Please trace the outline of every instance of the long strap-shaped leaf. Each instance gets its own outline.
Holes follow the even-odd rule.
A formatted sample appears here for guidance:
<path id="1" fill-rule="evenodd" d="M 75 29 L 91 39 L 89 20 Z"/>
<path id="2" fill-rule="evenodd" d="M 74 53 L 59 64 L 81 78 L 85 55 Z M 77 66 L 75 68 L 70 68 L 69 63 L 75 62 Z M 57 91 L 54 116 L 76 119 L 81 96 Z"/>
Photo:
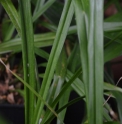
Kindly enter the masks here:
<path id="1" fill-rule="evenodd" d="M 85 82 L 84 86 L 85 84 L 86 96 L 88 96 L 88 74 L 87 76 L 88 72 L 88 64 L 87 49 L 87 36 L 85 22 L 85 13 L 81 10 L 83 9 L 82 5 L 81 0 L 76 0 L 76 1 L 74 0 L 75 10 L 76 17 L 77 27 L 79 41 L 80 47 L 80 54 L 82 63 L 83 75 L 83 81 Z M 86 98 L 87 100 L 87 97 Z"/>
<path id="2" fill-rule="evenodd" d="M 57 93 L 59 97 L 59 95 L 61 90 L 64 83 L 66 73 L 67 67 L 67 58 L 65 49 L 63 48 L 58 61 L 55 72 L 54 76 L 53 81 L 50 88 L 49 95 L 47 96 L 48 100 L 48 104 L 52 105 L 52 102 L 55 101 L 55 100 L 57 96 Z M 50 113 L 52 114 L 50 110 L 48 108 L 47 112 L 46 110 L 42 121 L 41 124 L 45 124 L 45 123 L 48 118 L 47 113 L 49 114 Z M 64 120 L 60 115 L 59 113 L 58 117 L 59 115 L 61 119 Z M 56 103 L 55 106 L 53 106 L 51 107 L 55 109 Z M 58 98 L 58 100 L 57 103 L 59 100 Z M 59 123 L 61 123 L 60 121 Z M 64 104 L 64 101 L 63 102 Z"/>
<path id="3" fill-rule="evenodd" d="M 44 5 L 44 6 L 38 8 L 38 10 L 38 12 L 36 7 L 35 9 L 33 17 L 33 22 L 36 21 L 47 9 L 57 0 L 51 0 L 47 1 Z M 37 7 L 38 4 L 39 6 L 38 2 L 36 6 Z M 40 2 L 40 0 L 37 1 Z"/>
<path id="4" fill-rule="evenodd" d="M 74 1 L 76 16 L 77 26 L 78 34 L 80 45 L 81 55 L 82 59 L 81 60 L 83 68 L 83 79 L 85 87 L 87 104 L 88 119 L 90 124 L 102 124 L 102 116 L 103 92 L 103 1 L 101 0 L 89 0 L 88 4 L 87 5 L 86 1 L 80 0 L 76 0 Z M 86 8 L 89 7 L 89 12 L 87 11 L 86 13 Z M 86 16 L 89 20 L 87 23 Z M 83 4 L 83 8 L 82 6 Z M 84 6 L 85 4 L 85 8 Z"/>
<path id="5" fill-rule="evenodd" d="M 56 38 L 55 38 L 53 46 L 49 59 L 46 70 L 42 84 L 40 92 L 40 95 L 42 95 L 44 100 L 45 100 L 47 95 L 50 84 L 53 76 L 56 65 L 64 43 L 68 30 L 70 23 L 71 22 L 74 11 L 73 5 L 71 4 L 71 0 L 67 0 L 65 4 L 61 19 L 59 25 L 56 35 Z M 42 110 L 44 106 L 44 104 L 39 100 L 38 100 L 36 108 L 34 113 L 35 115 L 34 114 L 34 119 L 33 119 L 35 124 L 37 124 L 41 114 Z"/>
<path id="6" fill-rule="evenodd" d="M 51 107 L 54 108 L 55 108 L 57 103 L 58 103 L 60 99 L 64 94 L 67 89 L 68 91 L 68 87 L 75 81 L 73 80 L 77 80 L 76 79 L 81 73 L 81 68 L 79 68 L 70 79 L 62 88 L 60 92 L 53 102 L 51 103 Z M 44 118 L 44 120 L 48 120 L 47 119 L 52 113 L 51 114 L 49 110 L 45 113 Z M 44 123 L 42 120 L 42 124 Z"/>
<path id="7" fill-rule="evenodd" d="M 103 66 L 103 0 L 90 0 L 90 14 L 89 31 L 88 47 L 88 51 L 89 73 L 89 103 L 88 107 L 89 115 L 89 120 L 91 124 L 102 124 L 103 114 L 103 106 L 102 108 L 103 102 Z M 94 111 L 94 115 L 93 113 Z"/>
<path id="8" fill-rule="evenodd" d="M 17 30 L 19 34 L 20 36 L 21 34 L 20 22 L 18 14 L 12 2 L 10 1 L 12 0 L 0 0 L 0 2 L 6 11 L 10 18 L 12 22 Z"/>
<path id="9" fill-rule="evenodd" d="M 24 78 L 25 82 L 28 82 L 30 86 L 34 89 L 35 85 L 35 64 L 34 47 L 34 40 L 33 27 L 32 22 L 31 9 L 30 0 L 19 0 L 20 10 L 21 24 L 22 40 L 22 48 L 23 60 L 24 74 Z M 31 121 L 33 115 L 34 109 L 34 95 L 26 86 L 25 89 L 25 123 L 28 124 L 32 124 Z"/>
<path id="10" fill-rule="evenodd" d="M 36 5 L 34 12 L 34 14 L 42 7 L 45 1 L 46 0 L 37 0 Z"/>

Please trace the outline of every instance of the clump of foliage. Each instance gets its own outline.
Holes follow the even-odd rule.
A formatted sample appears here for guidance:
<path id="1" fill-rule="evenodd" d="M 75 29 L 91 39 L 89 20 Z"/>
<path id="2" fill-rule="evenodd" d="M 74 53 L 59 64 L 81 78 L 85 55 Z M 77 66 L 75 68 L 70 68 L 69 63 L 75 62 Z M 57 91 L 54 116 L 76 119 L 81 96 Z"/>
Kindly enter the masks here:
<path id="1" fill-rule="evenodd" d="M 120 2 L 112 0 L 108 1 L 98 0 L 67 0 L 63 1 L 57 0 L 20 0 L 16 1 L 8 0 L 0 0 L 0 4 L 1 14 L 6 12 L 1 21 L 1 36 L 0 50 L 2 67 L 24 84 L 24 89 L 18 91 L 20 92 L 24 90 L 25 112 L 25 124 L 50 124 L 53 119 L 57 116 L 57 124 L 64 123 L 65 116 L 67 108 L 68 107 L 82 99 L 86 104 L 86 113 L 84 113 L 84 119 L 82 119 L 80 123 L 99 124 L 106 123 L 115 124 L 122 123 L 122 118 L 121 99 L 122 89 L 116 86 L 114 81 L 107 71 L 104 72 L 104 64 L 110 61 L 114 58 L 121 55 L 122 49 L 121 41 L 122 27 L 122 19 L 121 15 L 122 11 Z M 18 54 L 19 56 L 22 51 L 22 59 L 19 58 L 18 67 L 21 71 L 18 72 L 19 76 L 6 64 L 13 61 L 12 56 L 15 60 Z M 105 101 L 104 96 L 108 96 L 111 95 L 116 100 L 118 109 L 118 117 L 109 104 Z M 112 5 L 114 5 L 115 13 L 104 18 L 104 12 Z M 69 96 L 72 91 L 76 92 L 79 97 L 69 102 Z M 2 58 L 6 54 L 10 60 L 5 63 Z M 106 83 L 104 80 L 105 76 Z"/>

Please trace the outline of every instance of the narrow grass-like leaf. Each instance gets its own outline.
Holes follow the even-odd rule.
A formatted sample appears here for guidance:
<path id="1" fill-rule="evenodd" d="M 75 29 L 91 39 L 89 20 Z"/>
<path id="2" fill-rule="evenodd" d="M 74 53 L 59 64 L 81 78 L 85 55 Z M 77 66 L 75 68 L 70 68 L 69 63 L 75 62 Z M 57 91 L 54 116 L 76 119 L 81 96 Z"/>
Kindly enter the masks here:
<path id="1" fill-rule="evenodd" d="M 21 51 L 22 50 L 22 46 L 20 45 L 22 45 L 22 41 L 21 38 L 17 38 L 10 40 L 0 44 L 0 53 L 5 53 L 10 52 L 14 51 L 12 52 L 17 51 Z M 39 47 L 43 47 L 52 46 L 54 38 L 55 38 L 55 33 L 47 33 L 43 34 L 38 34 L 34 35 L 34 46 Z"/>
<path id="2" fill-rule="evenodd" d="M 82 63 L 83 76 L 83 80 L 85 87 L 84 87 L 85 89 L 86 99 L 88 99 L 88 64 L 87 49 L 87 33 L 86 29 L 85 16 L 85 12 L 83 12 L 83 7 L 81 1 L 77 0 L 75 0 L 74 3 L 75 9 L 76 21 L 77 25 L 77 29 L 79 41 L 80 53 L 80 57 L 82 61 L 81 65 Z"/>
<path id="3" fill-rule="evenodd" d="M 80 43 L 81 52 L 82 60 L 81 59 L 83 70 L 83 78 L 85 86 L 86 96 L 87 101 L 87 105 L 88 119 L 90 124 L 95 124 L 97 123 L 102 124 L 102 106 L 103 88 L 103 1 L 99 0 L 89 0 L 89 10 L 87 15 L 89 19 L 87 25 L 87 22 L 84 23 L 85 15 L 86 12 L 83 11 L 82 4 L 79 0 L 76 0 L 75 2 L 76 14 L 76 18 L 78 34 L 79 39 Z M 83 31 L 85 32 L 84 35 L 83 36 Z M 86 33 L 87 30 L 88 33 Z M 85 25 L 86 27 L 83 26 Z M 82 34 L 82 38 L 81 36 Z M 86 37 L 87 35 L 87 39 Z M 87 43 L 88 41 L 88 45 Z"/>
<path id="4" fill-rule="evenodd" d="M 60 98 L 58 107 L 59 109 L 63 107 L 64 106 L 65 106 L 63 110 L 64 111 L 62 111 L 58 114 L 61 119 L 64 120 L 66 113 L 66 112 L 68 105 L 67 107 L 64 105 L 68 104 L 69 99 L 71 90 L 71 86 L 70 88 L 67 88 L 69 89 L 65 91 L 64 95 Z M 57 124 L 61 124 L 60 120 L 57 118 Z"/>
<path id="5" fill-rule="evenodd" d="M 86 95 L 85 94 L 85 90 L 83 82 L 78 78 L 74 79 L 76 80 L 71 84 L 71 86 L 76 93 L 80 96 Z M 68 82 L 71 78 L 73 75 L 73 73 L 71 71 L 67 70 L 66 81 Z"/>
<path id="6" fill-rule="evenodd" d="M 120 88 L 114 85 L 108 83 L 104 83 L 104 90 L 114 91 L 118 91 L 122 93 L 122 88 Z"/>
<path id="7" fill-rule="evenodd" d="M 20 10 L 21 26 L 22 38 L 21 36 L 22 40 L 22 51 L 23 61 L 24 75 L 24 79 L 34 90 L 36 81 L 35 68 L 36 68 L 35 63 L 34 46 L 34 41 L 33 26 L 31 12 L 31 5 L 30 0 L 19 0 Z M 27 124 L 32 124 L 32 120 L 34 109 L 34 101 L 35 97 L 33 93 L 25 86 L 24 89 L 25 87 L 25 119 L 26 117 L 25 122 Z"/>
<path id="8" fill-rule="evenodd" d="M 66 73 L 67 65 L 67 61 L 66 52 L 64 48 L 63 48 L 58 61 L 55 72 L 54 76 L 54 80 L 52 84 L 51 85 L 48 97 L 47 97 L 49 105 L 50 104 L 51 104 L 57 96 L 59 93 L 61 89 L 64 82 Z"/>
<path id="9" fill-rule="evenodd" d="M 66 73 L 67 65 L 67 58 L 65 49 L 63 48 L 60 56 L 56 67 L 56 71 L 54 76 L 54 80 L 51 86 L 48 97 L 47 96 L 48 100 L 48 103 L 51 104 L 53 102 L 60 92 L 62 87 L 64 83 Z M 64 101 L 63 99 L 63 106 L 65 102 L 66 104 L 68 99 L 68 98 Z M 63 118 L 59 113 L 59 117 L 63 120 L 64 120 L 64 116 Z M 62 105 L 59 100 L 59 106 L 63 107 L 60 105 Z M 65 98 L 67 96 L 68 97 L 65 92 Z M 62 123 L 60 121 L 59 119 L 59 123 Z M 65 114 L 65 110 L 63 113 Z M 45 123 L 44 119 L 41 121 L 44 121 Z M 62 95 L 61 99 L 63 97 Z"/>
<path id="10" fill-rule="evenodd" d="M 7 22 L 3 20 L 2 26 L 2 30 L 3 42 L 6 41 L 10 40 L 12 36 L 15 29 L 14 25 L 12 23 L 8 22 Z M 5 25 L 8 27 L 4 28 L 4 26 Z M 8 23 L 8 24 L 7 25 L 7 23 Z"/>
<path id="11" fill-rule="evenodd" d="M 103 114 L 102 115 L 103 111 L 102 107 L 103 99 L 102 101 L 103 95 L 103 1 L 99 0 L 93 0 L 95 1 L 90 0 L 90 10 L 89 31 L 89 37 L 88 50 L 88 54 L 89 78 L 88 76 L 89 82 L 89 97 L 88 114 L 88 118 L 90 123 L 93 124 L 97 123 L 102 124 L 103 122 L 102 118 Z"/>
<path id="12" fill-rule="evenodd" d="M 122 30 L 122 22 L 104 22 L 103 27 L 104 32 L 113 32 Z M 55 32 L 57 28 L 56 27 L 56 26 L 50 24 L 45 22 L 40 23 L 45 27 L 49 29 L 54 32 Z M 73 34 L 77 32 L 77 28 L 75 24 L 74 26 L 70 26 L 68 33 L 69 34 Z"/>
<path id="13" fill-rule="evenodd" d="M 21 36 L 21 30 L 20 23 L 20 19 L 16 10 L 12 2 L 10 1 L 12 0 L 0 0 L 0 2 L 6 11 L 10 18 L 13 24 L 17 30 L 20 36 Z"/>
<path id="14" fill-rule="evenodd" d="M 49 57 L 49 54 L 43 50 L 36 47 L 34 47 L 34 49 L 35 53 L 41 57 L 46 59 L 47 61 Z"/>
<path id="15" fill-rule="evenodd" d="M 54 108 L 62 96 L 65 92 L 67 89 L 68 91 L 68 88 L 74 81 L 81 73 L 81 69 L 80 67 L 77 71 L 76 73 L 75 71 L 75 73 L 71 78 L 63 87 L 61 90 L 61 91 L 51 105 L 52 108 Z M 46 120 L 51 114 L 49 110 L 48 110 L 45 115 L 43 119 L 44 120 Z M 44 123 L 45 122 L 41 123 L 44 124 Z"/>
<path id="16" fill-rule="evenodd" d="M 74 99 L 63 106 L 56 111 L 58 113 L 62 112 L 65 108 L 66 108 L 79 101 L 80 100 L 82 100 L 85 96 L 81 97 L 79 97 L 75 99 Z M 49 124 L 54 118 L 55 116 L 52 115 L 45 123 L 45 124 Z M 57 122 L 57 124 L 61 124 L 59 123 Z"/>
<path id="17" fill-rule="evenodd" d="M 39 67 L 46 67 L 47 65 L 46 61 L 45 63 L 42 63 L 37 66 Z"/>
<path id="18" fill-rule="evenodd" d="M 112 121 L 111 117 L 109 116 L 109 112 L 104 108 L 103 114 L 103 118 L 107 121 Z"/>
<path id="19" fill-rule="evenodd" d="M 74 83 L 71 84 L 72 88 L 81 96 L 85 95 L 84 87 L 84 83 L 78 78 L 77 78 Z M 122 94 L 122 88 L 120 88 L 116 86 L 109 83 L 104 82 L 104 90 L 113 91 L 121 92 Z M 69 81 L 69 79 L 73 76 L 73 72 L 72 74 L 68 69 L 67 71 L 66 80 Z"/>
<path id="20" fill-rule="evenodd" d="M 113 31 L 114 32 L 120 30 L 122 30 L 122 22 L 104 22 L 104 31 L 109 32 Z"/>
<path id="21" fill-rule="evenodd" d="M 65 80 L 66 72 L 67 67 L 66 69 L 67 64 L 66 53 L 64 49 L 62 51 L 62 57 L 61 56 L 58 61 L 59 61 L 57 65 L 56 71 L 57 69 L 56 74 L 56 75 L 61 74 L 58 76 L 62 77 L 62 80 L 58 83 L 57 90 L 58 91 L 59 87 L 61 89 L 62 88 L 61 85 L 61 81 L 64 81 Z M 66 104 L 67 104 L 69 98 L 70 92 L 71 91 L 69 87 L 68 90 L 66 90 L 65 94 L 60 98 L 58 108 L 60 108 Z M 59 112 L 59 116 L 63 121 L 65 116 L 66 111 L 66 107 L 60 114 Z M 60 120 L 57 118 L 57 124 L 61 124 Z M 60 66 L 59 64 L 61 60 L 61 58 L 62 58 L 62 62 Z M 61 66 L 62 68 L 63 69 L 58 68 Z M 57 93 L 55 94 L 59 94 L 59 92 L 55 92 Z"/>
<path id="22" fill-rule="evenodd" d="M 45 99 L 46 99 L 49 87 L 53 76 L 56 65 L 64 43 L 68 30 L 69 26 L 73 16 L 74 11 L 73 6 L 71 3 L 71 0 L 68 0 L 65 5 L 64 8 L 64 10 L 62 14 L 61 20 L 59 24 L 59 27 L 57 31 L 56 37 L 54 41 L 53 47 L 49 58 L 45 74 L 43 80 L 40 92 L 40 95 L 42 95 L 44 100 Z M 43 111 L 44 104 L 39 100 L 38 100 L 34 115 L 34 120 L 33 118 L 34 122 L 33 123 L 37 124 L 39 120 L 41 113 L 42 109 Z"/>
<path id="23" fill-rule="evenodd" d="M 73 50 L 72 51 L 68 59 L 68 68 L 71 72 L 75 72 L 77 68 L 79 68 L 81 64 L 80 60 L 79 62 L 80 54 L 79 49 L 79 45 L 80 44 L 76 43 Z"/>
<path id="24" fill-rule="evenodd" d="M 121 16 L 122 12 L 118 12 L 120 13 L 117 13 L 105 19 L 106 22 L 122 22 L 122 17 Z"/>
<path id="25" fill-rule="evenodd" d="M 104 62 L 110 61 L 111 60 L 117 57 L 118 56 L 120 56 L 122 52 L 122 48 L 121 50 L 122 46 L 120 43 L 113 43 L 108 46 L 107 47 L 104 51 Z"/>
<path id="26" fill-rule="evenodd" d="M 63 87 L 60 93 L 55 100 L 53 104 L 57 102 L 60 98 L 64 92 L 66 89 L 67 91 L 67 89 L 73 82 L 73 81 L 77 79 L 78 75 L 80 75 L 81 71 L 81 68 L 78 70 L 77 71 L 70 79 L 69 81 L 68 79 L 68 81 Z"/>
<path id="27" fill-rule="evenodd" d="M 115 36 L 114 38 L 107 43 L 106 43 L 104 47 L 106 48 L 108 46 L 117 39 L 121 37 L 122 33 L 122 31 L 120 32 L 116 35 Z"/>
<path id="28" fill-rule="evenodd" d="M 38 8 L 38 12 L 36 8 L 33 16 L 33 22 L 36 21 L 47 9 L 57 0 L 50 0 L 48 1 L 43 5 L 45 6 L 40 6 L 42 7 Z M 40 0 L 37 1 L 40 2 Z M 37 5 L 39 5 L 38 2 Z"/>
<path id="29" fill-rule="evenodd" d="M 117 33 L 119 32 L 109 33 L 106 32 L 105 35 L 105 39 L 106 37 L 109 41 L 108 44 L 111 40 L 112 42 L 111 43 L 106 46 L 108 47 L 105 47 L 104 54 L 104 62 L 106 62 L 120 55 L 121 55 L 122 51 L 121 52 L 122 43 L 121 36 L 120 34 L 118 38 L 117 35 L 122 32 Z"/>
<path id="30" fill-rule="evenodd" d="M 65 4 L 61 4 L 61 2 L 57 0 L 56 0 L 54 4 L 44 13 L 45 18 L 50 22 L 55 25 L 58 26 L 59 22 L 60 19 L 62 14 L 63 8 L 66 3 Z"/>
<path id="31" fill-rule="evenodd" d="M 42 22 L 41 25 L 54 32 L 56 32 L 57 28 L 58 27 L 54 25 L 46 22 Z"/>
<path id="32" fill-rule="evenodd" d="M 46 0 L 37 0 L 34 12 L 34 14 L 42 7 L 45 1 Z"/>
<path id="33" fill-rule="evenodd" d="M 83 95 L 85 90 L 86 100 L 86 105 L 88 109 L 88 63 L 87 48 L 87 41 L 88 29 L 87 31 L 88 25 L 88 17 L 87 17 L 89 14 L 89 8 L 89 3 L 86 3 L 89 1 L 74 0 L 75 12 L 76 19 L 77 29 L 78 36 L 79 42 L 80 54 L 80 58 L 82 62 L 81 61 L 82 66 L 82 70 L 83 74 L 82 76 L 84 84 L 83 89 L 80 82 L 78 85 L 75 82 L 73 87 L 73 83 L 72 85 L 73 89 L 80 95 Z M 85 10 L 87 11 L 85 14 Z M 88 6 L 85 6 L 87 5 L 88 5 Z M 87 8 L 88 7 L 88 9 L 85 8 Z M 77 82 L 78 84 L 78 81 Z"/>
<path id="34" fill-rule="evenodd" d="M 36 47 L 40 47 L 51 46 L 53 42 L 52 40 L 55 38 L 55 33 L 46 33 L 44 34 L 38 34 L 34 35 L 34 41 L 35 41 L 34 43 Z M 21 40 L 20 38 L 17 38 L 10 40 L 5 43 L 1 43 L 0 46 L 0 51 L 1 55 L 3 53 L 18 51 L 21 51 Z M 112 59 L 113 58 L 114 58 L 121 54 L 121 47 L 118 43 L 114 43 L 113 45 L 113 43 L 106 48 L 108 49 L 105 49 L 105 62 Z M 71 26 L 69 29 L 68 34 L 72 34 L 76 33 L 76 26 Z M 110 35 L 109 37 L 109 34 L 105 33 L 105 37 L 107 37 L 111 39 L 113 39 L 113 36 Z M 107 27 L 110 28 L 106 30 L 111 31 L 113 30 L 112 28 L 112 27 Z M 117 40 L 119 39 L 115 40 L 120 43 L 121 42 Z M 117 28 L 116 26 L 114 27 L 113 28 Z M 112 49 L 116 49 L 117 50 L 112 50 Z M 107 23 L 108 25 L 110 24 L 108 23 Z M 113 24 L 111 25 L 113 26 Z M 117 47 L 114 47 L 115 46 Z"/>

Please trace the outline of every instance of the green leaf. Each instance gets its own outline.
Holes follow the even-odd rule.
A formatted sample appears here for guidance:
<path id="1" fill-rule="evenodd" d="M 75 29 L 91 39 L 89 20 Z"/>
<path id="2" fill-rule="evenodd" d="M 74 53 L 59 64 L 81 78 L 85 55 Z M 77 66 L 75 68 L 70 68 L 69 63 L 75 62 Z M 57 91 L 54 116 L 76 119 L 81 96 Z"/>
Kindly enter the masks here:
<path id="1" fill-rule="evenodd" d="M 38 10 L 39 12 L 39 10 L 43 5 L 45 1 L 46 0 L 37 0 L 34 12 L 35 14 Z"/>
<path id="2" fill-rule="evenodd" d="M 61 111 L 75 103 L 84 98 L 84 95 L 83 97 L 79 97 L 75 99 L 74 99 L 66 104 L 64 106 L 57 110 L 57 113 L 63 112 Z M 47 124 L 51 122 L 54 118 L 53 114 L 46 122 L 45 124 Z M 59 124 L 58 121 L 57 123 Z"/>
<path id="3" fill-rule="evenodd" d="M 63 48 L 57 64 L 55 74 L 53 79 L 54 79 L 52 83 L 50 88 L 48 97 L 47 98 L 48 104 L 54 103 L 53 102 L 55 99 L 59 94 L 61 90 L 65 80 L 66 71 L 67 67 L 67 59 L 65 49 Z M 43 123 L 44 121 L 44 124 L 46 119 L 47 121 L 47 118 L 43 118 L 42 122 L 40 123 Z M 63 120 L 65 119 L 63 117 L 59 115 L 59 117 Z M 64 103 L 68 100 L 64 101 L 62 102 Z M 59 119 L 59 123 L 62 123 L 60 121 Z M 59 100 L 60 102 L 60 99 Z"/>
<path id="4" fill-rule="evenodd" d="M 10 40 L 0 44 L 0 54 L 10 52 L 14 51 L 13 52 L 21 51 L 22 50 L 22 46 L 20 45 L 22 45 L 22 41 L 21 38 L 16 38 L 11 40 Z M 41 47 L 52 46 L 54 38 L 55 38 L 55 33 L 46 33 L 42 34 L 38 34 L 34 35 L 34 46 L 37 47 Z"/>
<path id="5" fill-rule="evenodd" d="M 47 61 L 49 57 L 49 54 L 43 50 L 36 47 L 34 47 L 34 49 L 35 53 L 41 57 L 46 59 Z"/>
<path id="6" fill-rule="evenodd" d="M 45 74 L 43 80 L 40 92 L 39 95 L 40 93 L 43 97 L 43 99 L 46 99 L 49 87 L 53 76 L 56 65 L 58 61 L 59 55 L 60 57 L 61 50 L 63 46 L 68 30 L 69 26 L 73 16 L 74 11 L 73 6 L 71 3 L 71 0 L 68 0 L 65 5 L 64 7 L 64 11 L 63 11 L 59 25 L 54 42 L 51 52 L 48 62 Z M 44 104 L 39 100 L 38 99 L 37 104 L 35 111 L 34 119 L 33 123 L 37 124 L 39 120 L 41 113 L 42 109 L 43 111 Z"/>
<path id="7" fill-rule="evenodd" d="M 11 39 L 12 36 L 15 29 L 14 25 L 9 21 L 11 20 L 6 19 L 8 20 L 4 19 L 2 23 L 2 37 L 3 35 L 2 39 L 3 37 L 3 42 Z"/>
<path id="8" fill-rule="evenodd" d="M 33 18 L 33 22 L 36 21 L 47 9 L 57 0 L 50 0 L 45 3 L 44 6 L 38 7 L 39 4 L 43 4 L 39 2 L 41 2 L 42 1 L 38 0 L 34 13 Z"/>
<path id="9" fill-rule="evenodd" d="M 112 121 L 111 117 L 109 115 L 109 111 L 108 111 L 104 108 L 103 112 L 103 116 L 105 121 Z"/>
<path id="10" fill-rule="evenodd" d="M 114 32 L 120 30 L 122 30 L 122 22 L 104 22 L 104 31 L 109 32 L 113 31 Z"/>
<path id="11" fill-rule="evenodd" d="M 122 16 L 121 18 L 122 12 L 120 12 L 111 16 L 104 20 L 107 22 L 122 22 Z"/>
<path id="12" fill-rule="evenodd" d="M 16 10 L 12 2 L 10 1 L 12 0 L 0 0 L 0 2 L 6 11 L 10 18 L 12 22 L 19 34 L 21 37 L 21 30 L 20 23 L 20 19 Z"/>
<path id="13" fill-rule="evenodd" d="M 69 98 L 71 90 L 69 87 L 68 90 L 65 91 L 64 95 L 60 98 L 59 103 L 59 104 L 58 108 L 60 109 L 61 108 L 70 102 L 68 102 L 69 100 Z M 65 118 L 65 117 L 67 109 L 68 106 L 65 107 L 67 108 L 64 107 L 63 112 L 62 110 L 59 114 L 59 116 L 63 121 Z M 57 120 L 57 124 L 61 124 L 60 120 L 58 118 Z"/>
<path id="14" fill-rule="evenodd" d="M 81 73 L 81 68 L 79 68 L 75 73 L 66 84 L 65 84 L 61 90 L 61 91 L 51 105 L 52 108 L 54 108 L 59 101 L 60 99 L 64 94 L 67 89 L 68 91 L 68 88 L 74 81 Z M 43 119 L 46 119 L 52 114 L 48 111 L 50 110 L 48 110 L 45 115 Z"/>
<path id="15" fill-rule="evenodd" d="M 89 4 L 88 2 L 87 5 L 85 5 L 88 9 L 88 10 L 83 6 L 81 6 L 87 3 L 84 1 L 74 0 L 76 1 L 74 1 L 77 26 L 78 35 L 80 46 L 81 61 L 83 70 L 83 80 L 85 88 L 86 94 L 87 107 L 88 117 L 90 124 L 95 124 L 97 123 L 102 124 L 102 118 L 103 114 L 102 105 L 103 99 L 102 101 L 103 95 L 103 1 L 99 0 L 89 0 Z M 87 23 L 87 21 L 86 18 L 89 19 Z"/>
<path id="16" fill-rule="evenodd" d="M 50 22 L 55 25 L 58 26 L 59 22 L 62 12 L 64 6 L 61 2 L 57 1 L 44 13 L 45 18 Z M 66 4 L 66 3 L 65 2 L 65 4 Z"/>
<path id="17" fill-rule="evenodd" d="M 79 68 L 81 64 L 79 60 L 80 56 L 79 45 L 78 43 L 75 43 L 74 49 L 72 51 L 68 59 L 68 68 L 71 72 L 75 72 L 77 69 L 78 68 Z"/>
<path id="18" fill-rule="evenodd" d="M 116 86 L 109 83 L 104 83 L 104 90 L 114 91 L 118 91 L 122 93 L 122 88 L 120 88 Z"/>
<path id="19" fill-rule="evenodd" d="M 113 43 L 109 45 L 104 51 L 104 62 L 110 61 L 111 60 L 121 55 L 122 53 L 122 48 L 121 50 L 122 46 L 120 43 Z"/>
<path id="20" fill-rule="evenodd" d="M 55 72 L 54 76 L 53 80 L 54 79 L 49 91 L 49 94 L 47 98 L 48 99 L 48 103 L 52 103 L 59 93 L 63 85 L 65 78 L 67 66 L 67 61 L 66 52 L 64 48 L 63 48 L 58 61 Z"/>
<path id="21" fill-rule="evenodd" d="M 81 97 L 85 95 L 85 91 L 83 82 L 78 78 L 74 79 L 76 80 L 71 84 L 71 86 L 80 97 L 81 95 Z M 73 73 L 68 70 L 67 69 L 66 81 L 68 82 L 71 78 L 73 75 Z"/>
<path id="22" fill-rule="evenodd" d="M 26 83 L 27 81 L 29 85 L 34 89 L 35 87 L 36 78 L 35 71 L 36 66 L 35 62 L 34 47 L 34 39 L 33 26 L 31 12 L 31 5 L 30 0 L 19 0 L 20 10 L 21 26 L 21 31 L 22 47 L 22 55 L 23 61 L 24 75 L 24 79 Z M 32 124 L 32 118 L 34 114 L 34 106 L 35 100 L 34 102 L 35 96 L 26 86 L 24 87 L 25 93 L 25 119 L 26 117 L 25 122 L 27 124 Z"/>

